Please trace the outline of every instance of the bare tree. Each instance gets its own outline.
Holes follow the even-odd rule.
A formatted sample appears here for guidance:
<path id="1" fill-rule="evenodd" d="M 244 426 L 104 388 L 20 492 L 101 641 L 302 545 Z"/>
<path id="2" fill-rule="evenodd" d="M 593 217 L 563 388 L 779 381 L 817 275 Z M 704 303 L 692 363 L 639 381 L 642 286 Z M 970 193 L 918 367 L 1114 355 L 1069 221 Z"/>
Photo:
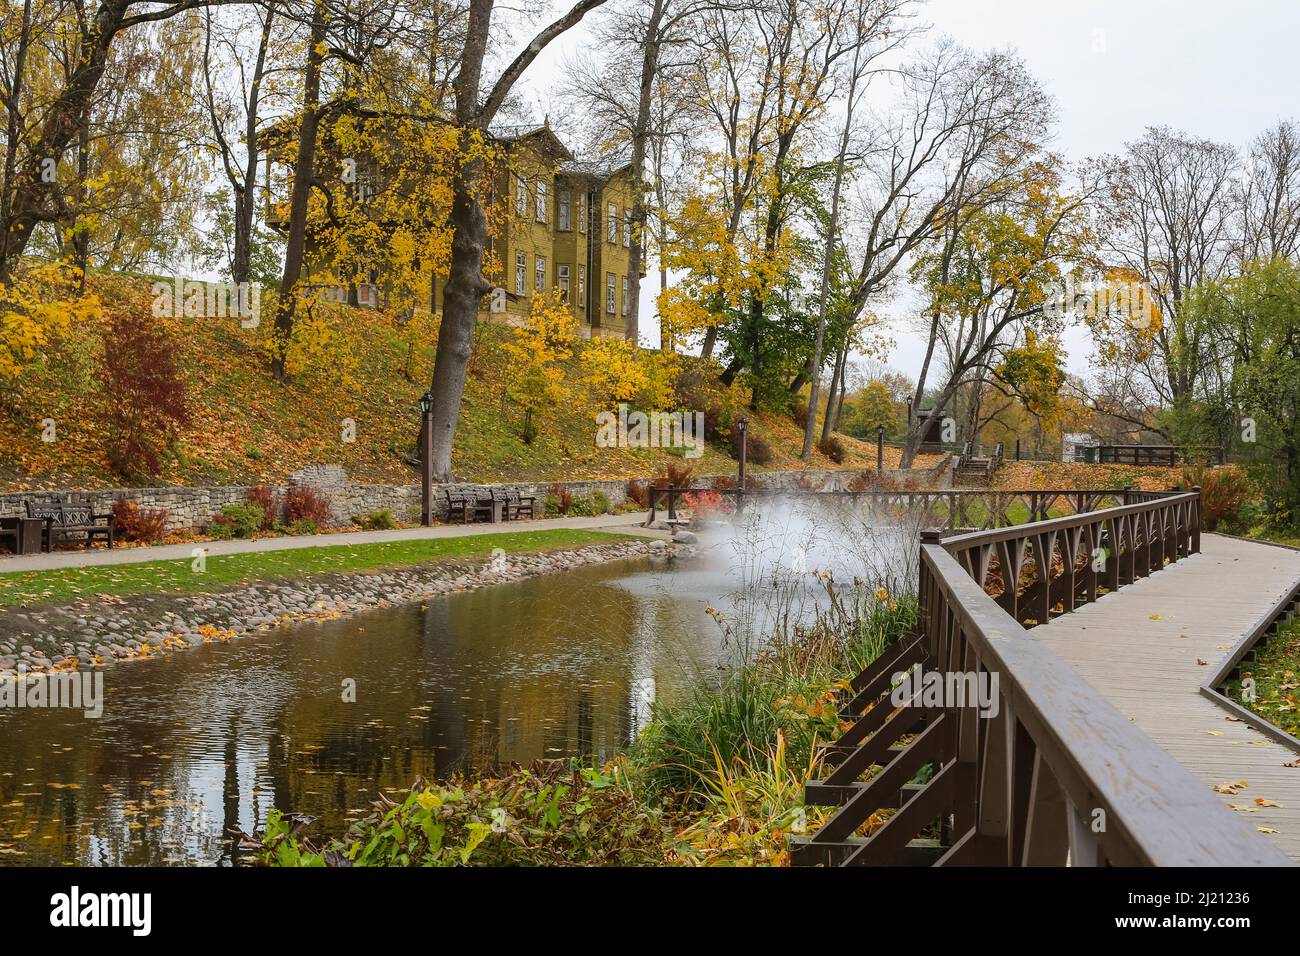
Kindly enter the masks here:
<path id="1" fill-rule="evenodd" d="M 816 413 L 819 401 L 820 370 L 822 366 L 835 245 L 838 238 L 841 191 L 854 117 L 860 94 L 867 84 L 874 63 L 886 53 L 898 47 L 907 33 L 899 29 L 897 22 L 907 0 L 858 0 L 848 28 L 853 51 L 844 106 L 844 118 L 834 169 L 830 207 L 823 252 L 817 325 L 810 365 L 812 372 L 809 403 L 801 455 L 804 462 L 809 460 L 813 443 Z M 837 359 L 824 421 L 823 438 L 828 437 L 836 417 L 831 414 L 837 383 L 841 404 L 844 392 L 844 371 L 848 351 L 846 346 Z"/>
<path id="2" fill-rule="evenodd" d="M 1257 137 L 1251 145 L 1246 165 L 1246 175 L 1236 202 L 1242 217 L 1240 259 L 1244 262 L 1272 258 L 1294 258 L 1300 255 L 1300 124 L 1291 120 L 1281 121 Z"/>
<path id="3" fill-rule="evenodd" d="M 1123 156 L 1102 160 L 1110 192 L 1098 208 L 1103 267 L 1128 269 L 1147 284 L 1161 315 L 1153 337 L 1155 347 L 1144 364 L 1151 385 L 1166 404 L 1175 405 L 1194 394 L 1208 363 L 1206 331 L 1183 315 L 1184 302 L 1199 286 L 1224 276 L 1232 264 L 1236 216 L 1231 199 L 1238 190 L 1239 159 L 1234 147 L 1163 128 L 1149 128 L 1143 138 L 1128 145 Z"/>
<path id="4" fill-rule="evenodd" d="M 260 112 L 263 95 L 263 85 L 268 69 L 267 59 L 275 16 L 275 0 L 269 0 L 265 8 L 255 8 L 257 42 L 251 66 L 239 54 L 239 24 L 231 31 L 219 32 L 210 11 L 206 11 L 203 54 L 204 97 L 222 173 L 226 177 L 233 199 L 233 235 L 229 266 L 233 283 L 244 283 L 249 279 L 253 232 L 257 205 L 256 194 L 257 172 L 262 153 Z M 214 80 L 212 58 L 214 45 L 222 51 L 222 61 L 235 65 L 238 72 L 238 101 Z M 227 130 L 237 124 L 242 134 L 242 143 L 233 142 Z"/>
<path id="5" fill-rule="evenodd" d="M 852 306 L 858 312 L 893 283 L 901 269 L 924 244 L 939 242 L 941 263 L 955 252 L 957 240 L 967 221 L 1014 192 L 1028 166 L 1035 161 L 1054 116 L 1052 103 L 1019 59 L 1006 52 L 992 52 L 976 56 L 946 41 L 902 72 L 902 99 L 874 124 L 875 147 L 865 160 L 858 265 Z M 922 333 L 927 344 L 917 383 L 917 394 L 924 392 L 943 329 L 944 315 L 936 309 L 925 318 Z M 909 467 L 926 429 L 942 413 L 937 402 L 929 416 L 912 420 L 902 457 L 902 467 Z"/>

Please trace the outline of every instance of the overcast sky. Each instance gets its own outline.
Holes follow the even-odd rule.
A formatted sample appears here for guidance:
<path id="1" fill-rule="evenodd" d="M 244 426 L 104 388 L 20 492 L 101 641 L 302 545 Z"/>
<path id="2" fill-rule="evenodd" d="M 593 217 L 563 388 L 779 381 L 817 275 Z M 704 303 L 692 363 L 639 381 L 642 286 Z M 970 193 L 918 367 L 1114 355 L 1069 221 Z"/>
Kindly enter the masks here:
<path id="1" fill-rule="evenodd" d="M 933 29 L 975 49 L 1014 47 L 1057 101 L 1060 111 L 1055 149 L 1071 160 L 1120 150 L 1126 141 L 1139 137 L 1148 125 L 1166 125 L 1244 148 L 1254 135 L 1280 118 L 1300 117 L 1300 3 L 1295 0 L 1091 0 L 1069 4 L 1054 0 L 930 0 L 920 10 Z M 888 363 L 913 378 L 918 370 L 924 343 L 899 320 L 892 332 L 896 342 Z M 581 32 L 549 53 L 530 79 L 543 90 L 561 58 L 581 48 Z M 1086 376 L 1089 350 L 1084 335 L 1067 335 L 1070 371 Z M 652 274 L 643 291 L 642 316 L 653 317 L 657 282 Z M 643 324 L 643 336 L 658 338 L 652 318 Z"/>

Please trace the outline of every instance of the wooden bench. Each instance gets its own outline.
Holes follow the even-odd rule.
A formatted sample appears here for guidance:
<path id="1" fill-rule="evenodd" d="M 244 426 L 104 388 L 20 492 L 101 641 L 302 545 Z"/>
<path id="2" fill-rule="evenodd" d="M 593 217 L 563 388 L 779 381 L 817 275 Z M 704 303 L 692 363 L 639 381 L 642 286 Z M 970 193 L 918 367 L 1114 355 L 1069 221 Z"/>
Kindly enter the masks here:
<path id="1" fill-rule="evenodd" d="M 70 541 L 84 541 L 85 547 L 90 548 L 96 539 L 104 539 L 110 549 L 115 544 L 115 516 L 110 513 L 96 513 L 89 503 L 36 504 L 27 500 L 25 504 L 27 516 L 44 520 L 43 549 L 50 552 L 59 544 Z"/>
<path id="2" fill-rule="evenodd" d="M 493 499 L 503 520 L 519 519 L 526 513 L 529 518 L 535 517 L 535 496 L 529 495 L 524 495 L 516 489 L 505 489 L 497 488 L 492 490 Z"/>
<path id="3" fill-rule="evenodd" d="M 464 525 L 477 520 L 481 514 L 488 521 L 494 520 L 495 511 L 493 498 L 490 493 L 485 497 L 482 489 L 470 487 L 454 486 L 446 490 L 449 523 L 458 513 Z"/>

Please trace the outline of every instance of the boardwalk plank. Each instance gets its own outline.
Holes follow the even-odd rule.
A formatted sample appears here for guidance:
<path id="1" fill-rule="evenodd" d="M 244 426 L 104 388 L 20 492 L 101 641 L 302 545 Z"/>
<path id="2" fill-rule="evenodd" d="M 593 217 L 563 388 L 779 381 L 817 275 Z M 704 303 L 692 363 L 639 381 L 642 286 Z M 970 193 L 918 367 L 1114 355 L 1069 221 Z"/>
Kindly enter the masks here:
<path id="1" fill-rule="evenodd" d="M 1202 538 L 1202 553 L 1186 558 L 1099 600 L 1027 632 L 1044 643 L 1208 787 L 1245 780 L 1247 785 L 1236 794 L 1221 794 L 1224 803 L 1237 809 L 1255 827 L 1277 830 L 1271 837 L 1287 855 L 1300 862 L 1300 767 L 1288 768 L 1284 764 L 1300 761 L 1300 755 L 1241 722 L 1226 719 L 1227 713 L 1198 691 L 1236 643 L 1258 623 L 1264 612 L 1300 582 L 1300 552 L 1206 533 Z M 1256 798 L 1283 804 L 1277 808 L 1256 806 Z"/>

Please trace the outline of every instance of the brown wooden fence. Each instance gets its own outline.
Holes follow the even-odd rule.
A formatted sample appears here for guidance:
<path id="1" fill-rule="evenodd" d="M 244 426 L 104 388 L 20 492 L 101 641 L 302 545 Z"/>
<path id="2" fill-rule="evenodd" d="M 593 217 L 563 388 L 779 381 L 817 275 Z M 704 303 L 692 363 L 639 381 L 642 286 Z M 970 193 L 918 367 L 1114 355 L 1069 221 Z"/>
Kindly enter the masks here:
<path id="1" fill-rule="evenodd" d="M 950 532 L 998 528 L 1064 515 L 1085 513 L 1127 502 L 1144 493 L 1128 490 L 985 490 L 981 489 L 844 491 L 811 489 L 778 490 L 760 489 L 696 489 L 684 487 L 648 488 L 648 511 L 646 527 L 656 522 L 660 508 L 666 508 L 670 520 L 677 520 L 677 509 L 690 507 L 686 496 L 716 491 L 738 508 L 743 508 L 747 502 L 786 498 L 800 500 L 844 501 L 872 511 L 882 517 L 923 514 L 925 525 Z"/>
<path id="2" fill-rule="evenodd" d="M 1172 466 L 1183 463 L 1216 465 L 1222 465 L 1225 460 L 1223 448 L 1214 446 L 1134 445 L 1098 445 L 1091 449 L 1085 449 L 1085 454 L 1090 452 L 1098 463 L 1164 466 Z"/>
<path id="3" fill-rule="evenodd" d="M 892 648 L 852 681 L 839 716 L 851 726 L 823 755 L 828 774 L 806 787 L 806 802 L 838 808 L 813 835 L 792 840 L 793 862 L 808 865 L 1285 865 L 1290 860 L 1221 804 L 1218 798 L 1042 644 L 1023 631 L 1200 550 L 1199 489 L 1189 493 L 1141 494 L 1144 500 L 1083 514 L 940 539 L 939 532 L 926 532 L 921 550 L 918 633 Z M 970 698 L 933 700 L 922 687 L 895 705 L 895 674 L 917 667 L 993 687 L 992 705 L 981 710 Z"/>

